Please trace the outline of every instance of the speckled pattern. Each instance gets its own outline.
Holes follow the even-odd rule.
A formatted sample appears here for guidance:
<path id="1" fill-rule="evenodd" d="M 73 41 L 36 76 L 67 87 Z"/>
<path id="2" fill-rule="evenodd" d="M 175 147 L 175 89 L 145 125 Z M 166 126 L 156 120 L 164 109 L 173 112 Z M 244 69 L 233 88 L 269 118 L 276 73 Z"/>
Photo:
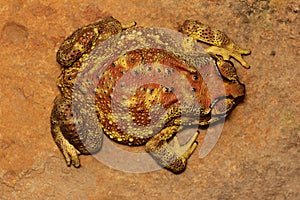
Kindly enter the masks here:
<path id="1" fill-rule="evenodd" d="M 0 113 L 0 183 L 1 199 L 178 199 L 297 199 L 300 190 L 299 185 L 299 146 L 300 142 L 299 127 L 299 69 L 300 48 L 298 27 L 300 26 L 298 1 L 291 0 L 285 1 L 281 0 L 259 1 L 246 0 L 202 1 L 160 1 L 86 1 L 51 1 L 43 2 L 33 1 L 29 3 L 16 0 L 11 2 L 0 1 L 1 14 L 0 25 L 0 38 L 2 47 L 0 53 L 1 72 L 0 98 L 1 102 Z M 55 81 L 60 72 L 60 68 L 55 59 L 55 53 L 62 41 L 78 27 L 109 15 L 113 16 L 125 23 L 136 21 L 148 27 L 166 27 L 174 30 L 187 19 L 196 19 L 223 31 L 239 44 L 252 50 L 251 56 L 245 58 L 251 65 L 249 71 L 237 66 L 239 79 L 247 86 L 246 98 L 231 114 L 224 126 L 222 134 L 217 144 L 211 153 L 202 160 L 195 153 L 189 160 L 188 168 L 181 175 L 174 175 L 166 170 L 162 170 L 141 174 L 130 174 L 110 168 L 90 156 L 81 157 L 84 166 L 78 169 L 66 167 L 50 133 L 49 117 L 53 103 L 53 97 L 59 94 Z M 199 136 L 199 147 L 201 142 L 202 131 Z"/>

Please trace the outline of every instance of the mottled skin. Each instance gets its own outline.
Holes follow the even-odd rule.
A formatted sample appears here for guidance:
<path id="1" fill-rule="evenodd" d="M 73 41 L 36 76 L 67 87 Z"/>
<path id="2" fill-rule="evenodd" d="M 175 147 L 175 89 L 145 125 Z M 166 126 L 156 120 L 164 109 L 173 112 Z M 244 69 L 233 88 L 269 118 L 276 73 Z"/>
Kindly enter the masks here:
<path id="1" fill-rule="evenodd" d="M 242 59 L 241 54 L 250 54 L 249 50 L 241 49 L 235 44 L 223 33 L 196 21 L 187 21 L 181 26 L 180 31 L 194 39 L 213 45 L 206 50 L 215 60 L 218 67 L 208 64 L 197 70 L 194 66 L 182 58 L 168 51 L 156 49 L 140 49 L 131 51 L 120 57 L 111 64 L 99 78 L 95 92 L 95 104 L 90 106 L 94 106 L 98 120 L 96 124 L 85 119 L 89 114 L 84 106 L 80 107 L 75 118 L 72 103 L 77 100 L 72 98 L 73 89 L 75 79 L 80 68 L 92 49 L 98 44 L 110 37 L 127 29 L 135 29 L 135 23 L 125 26 L 121 25 L 116 19 L 111 17 L 77 30 L 64 41 L 57 53 L 57 61 L 62 65 L 62 73 L 58 79 L 57 84 L 61 91 L 61 95 L 55 99 L 51 117 L 51 132 L 54 140 L 64 155 L 68 166 L 72 164 L 76 167 L 80 167 L 79 155 L 97 152 L 101 148 L 103 133 L 116 142 L 128 145 L 145 145 L 146 149 L 159 164 L 176 174 L 185 170 L 187 160 L 196 148 L 198 131 L 194 135 L 185 145 L 180 145 L 175 135 L 184 128 L 191 126 L 201 127 L 215 122 L 227 116 L 230 112 L 245 95 L 244 85 L 239 82 L 235 69 L 231 63 L 226 61 L 233 57 L 245 67 L 249 68 L 248 64 Z M 176 78 L 175 74 L 180 74 L 183 80 L 188 81 L 191 87 L 182 89 L 183 100 L 176 97 L 177 81 L 174 82 L 174 87 L 166 87 L 162 85 L 150 82 L 141 86 L 132 93 L 129 82 L 119 83 L 125 73 L 133 73 L 131 82 L 139 81 L 133 77 L 140 75 L 157 79 L 161 76 Z M 219 84 L 225 85 L 225 94 L 218 92 Z M 155 131 L 157 127 L 151 123 L 153 120 L 164 125 Z M 122 96 L 114 96 L 117 86 L 122 92 Z M 209 89 L 217 91 L 212 93 L 207 88 L 208 83 L 215 86 Z M 174 141 L 174 146 L 167 144 L 172 137 Z M 209 61 L 210 57 L 203 57 L 203 62 Z M 192 105 L 187 102 L 197 102 Z M 151 128 L 146 130 L 146 126 Z"/>

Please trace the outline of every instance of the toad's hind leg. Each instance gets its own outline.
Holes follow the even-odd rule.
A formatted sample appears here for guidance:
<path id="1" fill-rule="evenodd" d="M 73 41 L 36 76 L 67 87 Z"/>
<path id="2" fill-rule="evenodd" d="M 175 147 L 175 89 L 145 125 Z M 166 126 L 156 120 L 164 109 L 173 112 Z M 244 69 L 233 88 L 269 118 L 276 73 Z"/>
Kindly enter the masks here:
<path id="1" fill-rule="evenodd" d="M 97 41 L 103 41 L 111 36 L 121 32 L 124 30 L 134 27 L 136 24 L 135 22 L 125 25 L 122 24 L 117 20 L 112 17 L 108 17 L 97 22 L 81 28 L 77 30 L 64 41 L 57 52 L 56 58 L 58 63 L 65 67 L 69 67 L 77 60 L 90 51 Z"/>
<path id="2" fill-rule="evenodd" d="M 102 143 L 102 138 L 103 136 L 102 129 L 92 130 L 85 128 L 79 128 L 78 124 L 84 124 L 81 122 L 84 121 L 80 117 L 75 118 L 71 109 L 72 108 L 70 99 L 61 97 L 57 97 L 54 102 L 54 106 L 51 115 L 51 133 L 54 140 L 57 145 L 61 151 L 65 159 L 68 166 L 72 164 L 76 167 L 80 167 L 80 163 L 79 154 L 87 154 L 94 153 L 100 150 Z M 86 126 L 92 125 L 90 121 L 83 123 L 88 125 Z"/>
<path id="3" fill-rule="evenodd" d="M 250 50 L 241 48 L 237 45 L 224 33 L 216 29 L 212 28 L 207 25 L 203 24 L 200 22 L 192 20 L 186 20 L 182 26 L 180 27 L 180 31 L 196 40 L 198 40 L 208 44 L 209 44 L 213 45 L 206 49 L 207 52 L 214 55 L 220 55 L 222 56 L 224 60 L 229 60 L 231 56 L 232 57 L 239 61 L 243 67 L 247 68 L 251 67 L 249 65 L 242 57 L 243 53 L 245 55 L 252 53 L 251 52 Z"/>
<path id="4" fill-rule="evenodd" d="M 146 151 L 150 153 L 153 158 L 157 161 L 157 163 L 166 168 L 174 173 L 179 173 L 183 172 L 186 166 L 187 160 L 197 147 L 197 143 L 196 140 L 198 135 L 198 131 L 194 135 L 185 145 L 181 146 L 180 145 L 176 136 L 173 137 L 174 142 L 173 146 L 169 145 L 167 141 L 178 131 L 178 126 L 171 126 L 163 129 L 149 140 L 146 145 Z"/>

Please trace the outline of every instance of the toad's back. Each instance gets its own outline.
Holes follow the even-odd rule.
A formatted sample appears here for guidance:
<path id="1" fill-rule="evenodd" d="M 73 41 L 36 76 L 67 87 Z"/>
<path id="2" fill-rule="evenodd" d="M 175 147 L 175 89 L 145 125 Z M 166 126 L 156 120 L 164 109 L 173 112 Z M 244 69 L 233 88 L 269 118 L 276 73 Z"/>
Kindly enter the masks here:
<path id="1" fill-rule="evenodd" d="M 105 133 L 112 139 L 120 143 L 132 145 L 139 145 L 145 143 L 150 137 L 161 129 L 166 124 L 174 123 L 174 120 L 180 118 L 180 112 L 179 107 L 199 107 L 203 108 L 203 113 L 196 113 L 201 115 L 205 115 L 205 108 L 209 109 L 211 102 L 211 97 L 208 91 L 206 84 L 198 70 L 173 54 L 164 50 L 152 49 L 144 49 L 132 51 L 120 57 L 108 67 L 100 78 L 96 91 L 96 106 L 99 122 Z M 215 79 L 219 79 L 221 84 L 224 83 L 217 73 L 213 63 L 209 61 L 210 57 L 202 57 L 207 60 L 206 65 L 202 66 L 203 70 L 208 74 Z M 200 118 L 193 113 L 191 117 Z"/>

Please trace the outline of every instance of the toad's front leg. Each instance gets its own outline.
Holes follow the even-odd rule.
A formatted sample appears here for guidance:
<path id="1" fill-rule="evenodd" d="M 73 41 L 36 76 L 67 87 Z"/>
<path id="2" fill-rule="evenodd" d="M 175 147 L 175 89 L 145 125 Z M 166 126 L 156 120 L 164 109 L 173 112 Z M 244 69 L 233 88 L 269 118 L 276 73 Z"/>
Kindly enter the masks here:
<path id="1" fill-rule="evenodd" d="M 178 131 L 178 126 L 171 126 L 163 129 L 149 140 L 146 145 L 146 151 L 151 154 L 151 155 L 157 162 L 157 163 L 166 168 L 174 173 L 179 173 L 183 172 L 186 167 L 187 160 L 197 147 L 197 144 L 196 140 L 198 135 L 197 131 L 192 138 L 185 145 L 181 146 L 180 145 L 176 136 L 173 137 L 174 142 L 174 146 L 169 145 L 167 141 Z"/>
<path id="2" fill-rule="evenodd" d="M 220 55 L 222 56 L 224 60 L 229 60 L 231 56 L 232 57 L 239 61 L 243 67 L 248 68 L 250 67 L 248 63 L 242 58 L 242 55 L 246 55 L 251 53 L 251 51 L 250 50 L 241 48 L 236 44 L 224 33 L 207 25 L 197 21 L 193 20 L 186 20 L 182 26 L 180 28 L 180 32 L 187 35 L 196 40 L 213 45 L 206 49 L 207 52 L 214 55 Z"/>

